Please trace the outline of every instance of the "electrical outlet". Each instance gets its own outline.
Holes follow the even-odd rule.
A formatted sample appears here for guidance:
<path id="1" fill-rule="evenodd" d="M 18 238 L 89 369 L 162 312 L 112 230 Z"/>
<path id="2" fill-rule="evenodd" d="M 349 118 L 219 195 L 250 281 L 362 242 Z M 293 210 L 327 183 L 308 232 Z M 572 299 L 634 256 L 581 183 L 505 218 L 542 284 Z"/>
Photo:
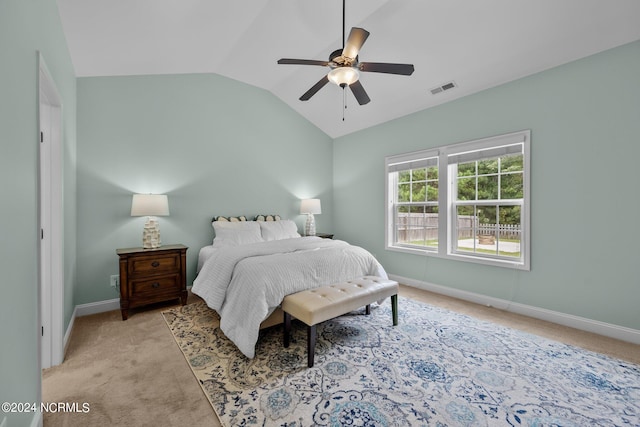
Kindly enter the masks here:
<path id="1" fill-rule="evenodd" d="M 120 280 L 119 275 L 111 275 L 110 278 L 110 286 L 113 287 L 119 287 L 120 283 Z"/>

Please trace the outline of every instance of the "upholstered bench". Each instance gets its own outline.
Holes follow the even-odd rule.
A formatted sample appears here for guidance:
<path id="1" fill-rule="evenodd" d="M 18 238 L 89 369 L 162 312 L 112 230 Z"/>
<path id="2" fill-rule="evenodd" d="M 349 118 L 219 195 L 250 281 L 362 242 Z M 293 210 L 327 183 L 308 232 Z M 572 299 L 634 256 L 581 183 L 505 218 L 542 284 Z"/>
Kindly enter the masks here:
<path id="1" fill-rule="evenodd" d="M 281 307 L 284 313 L 284 347 L 289 347 L 289 342 L 292 317 L 297 318 L 308 326 L 308 367 L 312 367 L 314 363 L 314 356 L 316 337 L 316 325 L 324 321 L 337 317 L 364 306 L 366 310 L 366 314 L 370 314 L 370 304 L 391 297 L 393 325 L 398 325 L 397 297 L 398 289 L 398 282 L 375 276 L 365 276 L 356 279 L 324 286 L 315 289 L 307 290 L 286 296 L 283 301 Z"/>

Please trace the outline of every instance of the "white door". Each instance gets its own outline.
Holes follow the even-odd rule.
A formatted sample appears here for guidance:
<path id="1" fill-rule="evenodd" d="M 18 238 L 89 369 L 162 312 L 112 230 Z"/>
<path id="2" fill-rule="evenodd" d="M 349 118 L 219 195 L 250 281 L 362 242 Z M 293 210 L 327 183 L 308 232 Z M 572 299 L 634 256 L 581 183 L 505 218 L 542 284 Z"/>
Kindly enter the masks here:
<path id="1" fill-rule="evenodd" d="M 51 295 L 52 287 L 51 264 L 51 165 L 51 146 L 50 142 L 51 128 L 51 113 L 52 107 L 46 103 L 45 104 L 42 97 L 39 107 L 40 117 L 40 194 L 40 277 L 41 329 L 42 368 L 51 367 L 51 335 L 50 331 L 51 319 Z"/>
<path id="2" fill-rule="evenodd" d="M 40 252 L 39 297 L 41 327 L 39 331 L 41 354 L 41 369 L 62 363 L 64 347 L 63 317 L 64 313 L 62 225 L 62 108 L 60 96 L 41 56 L 39 56 L 39 78 L 38 82 L 39 104 L 39 219 Z"/>

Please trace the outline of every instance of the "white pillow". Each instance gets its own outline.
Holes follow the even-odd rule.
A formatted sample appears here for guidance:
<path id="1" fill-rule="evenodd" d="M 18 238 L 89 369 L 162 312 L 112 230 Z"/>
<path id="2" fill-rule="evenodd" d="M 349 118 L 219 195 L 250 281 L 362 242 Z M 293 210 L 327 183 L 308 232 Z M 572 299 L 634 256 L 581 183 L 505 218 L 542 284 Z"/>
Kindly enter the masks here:
<path id="1" fill-rule="evenodd" d="M 301 237 L 297 230 L 297 226 L 293 220 L 281 220 L 279 221 L 257 221 L 260 227 L 263 240 L 266 241 L 278 240 L 292 238 Z"/>
<path id="2" fill-rule="evenodd" d="M 212 223 L 215 232 L 215 236 L 213 242 L 213 246 L 217 248 L 227 246 L 236 246 L 264 241 L 261 235 L 261 229 L 257 222 L 251 221 L 232 222 L 224 221 L 216 221 Z"/>

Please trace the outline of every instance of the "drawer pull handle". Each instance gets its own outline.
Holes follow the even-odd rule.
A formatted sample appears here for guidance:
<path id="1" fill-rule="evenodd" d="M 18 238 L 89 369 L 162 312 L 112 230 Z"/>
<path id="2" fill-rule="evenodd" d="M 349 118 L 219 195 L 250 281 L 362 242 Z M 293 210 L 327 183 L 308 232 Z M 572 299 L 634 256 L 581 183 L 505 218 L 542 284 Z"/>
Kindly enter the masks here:
<path id="1" fill-rule="evenodd" d="M 160 283 L 156 282 L 152 284 L 152 288 L 156 289 L 160 287 Z"/>
<path id="2" fill-rule="evenodd" d="M 157 261 L 153 261 L 151 265 L 153 266 L 151 267 L 157 267 L 161 264 Z"/>

